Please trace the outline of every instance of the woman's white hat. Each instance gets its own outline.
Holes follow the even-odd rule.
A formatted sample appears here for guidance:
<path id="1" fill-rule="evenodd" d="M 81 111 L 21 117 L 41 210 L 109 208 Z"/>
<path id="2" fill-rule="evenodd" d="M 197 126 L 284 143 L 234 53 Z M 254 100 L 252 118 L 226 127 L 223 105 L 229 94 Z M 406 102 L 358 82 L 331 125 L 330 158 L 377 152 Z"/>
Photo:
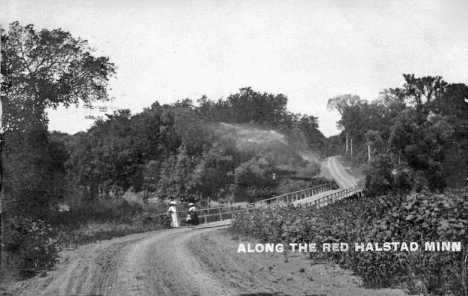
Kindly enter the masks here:
<path id="1" fill-rule="evenodd" d="M 194 204 L 193 203 L 189 203 L 188 206 L 193 206 Z"/>
<path id="2" fill-rule="evenodd" d="M 170 204 L 172 205 L 176 205 L 176 202 L 175 201 L 171 201 Z"/>

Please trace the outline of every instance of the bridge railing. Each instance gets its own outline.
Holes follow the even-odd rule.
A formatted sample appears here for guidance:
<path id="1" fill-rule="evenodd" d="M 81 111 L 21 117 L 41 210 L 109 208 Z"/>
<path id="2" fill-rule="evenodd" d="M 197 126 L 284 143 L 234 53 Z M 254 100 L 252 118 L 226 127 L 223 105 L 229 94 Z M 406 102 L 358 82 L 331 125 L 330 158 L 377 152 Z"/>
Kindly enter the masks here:
<path id="1" fill-rule="evenodd" d="M 300 203 L 293 205 L 296 207 L 304 207 L 308 208 L 311 207 L 316 209 L 322 207 L 332 204 L 340 200 L 350 197 L 354 195 L 358 195 L 360 196 L 364 195 L 364 188 L 361 186 L 354 186 L 354 187 L 343 189 L 344 190 L 335 191 L 310 202 Z M 280 207 L 291 205 L 289 204 L 279 204 Z M 251 211 L 261 210 L 261 208 L 255 208 Z"/>
<path id="2" fill-rule="evenodd" d="M 234 218 L 236 213 L 248 211 L 248 212 L 253 211 L 271 206 L 285 206 L 297 201 L 301 200 L 332 189 L 332 184 L 325 184 L 309 188 L 284 194 L 256 202 L 243 205 L 239 205 L 235 206 L 231 205 L 227 206 L 210 208 L 205 208 L 196 210 L 200 224 L 226 220 Z M 350 188 L 344 189 L 339 191 L 335 191 L 310 202 L 300 204 L 296 206 L 301 206 L 319 208 L 333 203 L 356 194 L 363 194 L 363 186 L 355 186 Z M 183 226 L 186 223 L 188 211 L 179 211 L 179 219 Z"/>
<path id="3" fill-rule="evenodd" d="M 284 194 L 256 202 L 243 205 L 233 206 L 232 205 L 220 207 L 206 208 L 196 210 L 200 223 L 204 223 L 221 221 L 233 218 L 236 213 L 252 209 L 263 208 L 268 206 L 286 204 L 306 198 L 332 189 L 332 184 L 325 184 L 305 189 Z M 181 222 L 185 223 L 187 218 L 188 212 L 186 211 L 179 211 L 179 218 Z"/>
<path id="4" fill-rule="evenodd" d="M 336 202 L 345 198 L 347 198 L 354 195 L 363 195 L 364 193 L 364 188 L 361 186 L 356 186 L 334 192 L 319 198 L 319 199 L 306 203 L 302 204 L 307 207 L 313 207 L 318 208 L 332 204 Z"/>
<path id="5" fill-rule="evenodd" d="M 330 184 L 321 185 L 306 189 L 288 193 L 278 196 L 256 202 L 253 204 L 260 206 L 267 206 L 277 204 L 285 204 L 289 203 L 310 197 L 319 193 L 331 190 L 333 186 Z"/>

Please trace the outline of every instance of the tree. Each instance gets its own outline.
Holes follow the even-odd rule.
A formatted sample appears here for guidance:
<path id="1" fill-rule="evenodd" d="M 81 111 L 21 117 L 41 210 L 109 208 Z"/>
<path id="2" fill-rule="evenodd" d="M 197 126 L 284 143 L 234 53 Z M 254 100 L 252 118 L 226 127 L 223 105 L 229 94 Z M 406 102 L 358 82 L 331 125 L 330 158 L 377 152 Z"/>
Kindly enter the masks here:
<path id="1" fill-rule="evenodd" d="M 382 145 L 382 139 L 379 132 L 374 130 L 368 130 L 365 134 L 366 142 L 368 150 L 368 160 L 370 163 L 373 153 L 370 151 L 378 149 L 379 146 Z"/>
<path id="2" fill-rule="evenodd" d="M 187 153 L 190 155 L 201 155 L 205 146 L 209 144 L 211 140 L 209 132 L 207 127 L 196 115 L 195 111 L 189 108 L 185 108 L 180 107 L 174 110 L 175 117 L 174 128 L 182 143 L 187 149 Z"/>
<path id="3" fill-rule="evenodd" d="M 227 150 L 217 143 L 213 143 L 209 150 L 204 153 L 193 173 L 193 177 L 194 181 L 197 185 L 197 189 L 202 198 L 207 198 L 216 199 L 219 197 L 224 197 L 230 193 L 229 185 L 233 184 L 233 171 L 235 167 L 234 158 Z"/>
<path id="4" fill-rule="evenodd" d="M 288 140 L 292 142 L 296 146 L 305 151 L 309 151 L 310 150 L 314 151 L 317 155 L 325 153 L 326 149 L 325 138 L 318 128 L 318 121 L 317 117 L 297 114 L 292 130 L 289 134 Z"/>
<path id="5" fill-rule="evenodd" d="M 447 179 L 448 186 L 453 187 L 459 187 L 466 186 L 466 179 L 468 176 L 468 154 L 465 152 L 468 151 L 468 104 L 466 100 L 468 97 L 468 87 L 464 84 L 450 84 L 443 95 L 430 103 L 428 107 L 432 113 L 443 115 L 452 126 L 454 130 L 454 133 L 448 148 L 446 160 L 444 162 L 444 166 L 450 174 Z"/>
<path id="6" fill-rule="evenodd" d="M 362 121 L 365 119 L 357 114 L 362 112 L 361 107 L 368 103 L 360 99 L 360 97 L 356 95 L 347 94 L 335 97 L 328 100 L 327 106 L 329 110 L 335 110 L 339 112 L 342 117 L 338 122 L 338 129 L 343 130 L 342 135 L 344 135 L 346 143 L 346 155 L 349 151 L 353 151 L 353 147 L 352 143 L 356 144 L 357 137 L 362 137 L 363 136 L 360 130 L 362 124 L 356 122 Z"/>
<path id="7" fill-rule="evenodd" d="M 227 102 L 229 107 L 229 114 L 230 122 L 237 123 L 251 123 L 260 126 L 277 128 L 285 119 L 286 113 L 287 97 L 281 94 L 276 95 L 265 93 L 261 93 L 254 91 L 249 87 L 247 88 L 241 88 L 239 93 L 232 95 L 227 98 Z"/>
<path id="8" fill-rule="evenodd" d="M 70 33 L 60 29 L 36 31 L 33 25 L 21 26 L 19 22 L 15 22 L 9 25 L 9 31 L 1 30 L 2 54 L 1 70 L 3 78 L 1 86 L 1 90 L 5 95 L 2 101 L 4 112 L 5 139 L 6 143 L 4 152 L 11 156 L 15 153 L 16 147 L 10 144 L 24 144 L 25 151 L 20 153 L 28 153 L 27 149 L 34 146 L 36 155 L 46 155 L 47 143 L 47 120 L 45 109 L 49 107 L 55 108 L 62 104 L 67 107 L 73 104 L 78 104 L 81 100 L 86 105 L 90 106 L 94 100 L 108 100 L 107 89 L 108 80 L 115 72 L 115 68 L 107 57 L 94 57 L 86 41 L 72 37 Z M 14 191 L 16 175 L 23 179 L 24 172 L 13 169 L 18 167 L 16 163 L 4 163 L 7 169 L 6 176 L 12 177 L 6 181 Z M 30 168 L 35 164 L 30 163 L 26 165 Z"/>
<path id="9" fill-rule="evenodd" d="M 350 107 L 354 106 L 363 102 L 360 98 L 360 97 L 356 95 L 346 94 L 347 95 L 342 95 L 332 98 L 331 97 L 328 101 L 327 106 L 329 110 L 334 110 L 338 111 L 341 115 L 343 115 L 346 109 Z"/>
<path id="10" fill-rule="evenodd" d="M 438 115 L 432 113 L 426 116 L 414 109 L 408 109 L 401 113 L 396 119 L 394 124 L 389 142 L 391 150 L 395 155 L 399 155 L 411 170 L 413 174 L 412 178 L 415 184 L 414 189 L 420 190 L 426 187 L 431 190 L 441 190 L 446 186 L 445 177 L 446 173 L 442 165 L 446 155 L 447 147 L 450 143 L 450 139 L 453 134 L 453 129 L 444 116 Z"/>
<path id="11" fill-rule="evenodd" d="M 385 194 L 392 189 L 391 158 L 387 155 L 379 155 L 373 158 L 368 168 L 367 168 L 365 185 L 370 194 L 376 196 Z"/>
<path id="12" fill-rule="evenodd" d="M 403 88 L 390 89 L 391 93 L 399 97 L 409 101 L 410 103 L 415 104 L 416 108 L 420 110 L 424 104 L 429 103 L 434 100 L 441 96 L 445 91 L 448 84 L 442 80 L 442 77 L 438 76 L 433 77 L 431 76 L 416 78 L 414 74 L 403 74 L 405 81 Z"/>
<path id="13" fill-rule="evenodd" d="M 61 104 L 67 107 L 80 101 L 89 106 L 94 100 L 108 100 L 107 89 L 108 80 L 115 72 L 115 68 L 107 57 L 94 57 L 86 41 L 77 38 L 73 38 L 70 33 L 60 29 L 36 31 L 33 25 L 22 26 L 18 21 L 9 25 L 8 31 L 1 29 L 1 70 L 2 78 L 1 85 L 3 117 L 2 122 L 5 130 L 2 157 L 3 174 L 2 179 L 2 227 L 6 227 L 6 221 L 11 221 L 14 216 L 34 219 L 46 217 L 45 212 L 49 207 L 49 199 L 55 190 L 51 184 L 50 171 L 56 161 L 50 153 L 54 154 L 57 149 L 50 149 L 47 128 L 48 119 L 45 110 L 50 107 L 55 108 Z M 8 242 L 8 238 L 3 237 L 2 242 Z M 2 263 L 4 271 L 6 267 Z"/>
<path id="14" fill-rule="evenodd" d="M 80 100 L 89 106 L 93 101 L 107 99 L 107 83 L 110 76 L 115 73 L 114 64 L 110 63 L 108 57 L 93 57 L 86 41 L 73 38 L 70 33 L 57 29 L 51 31 L 44 29 L 36 33 L 33 25 L 22 26 L 16 21 L 10 25 L 8 33 L 2 30 L 2 74 L 4 78 L 2 88 L 8 96 L 12 95 L 20 96 L 23 101 L 29 101 L 34 100 L 34 108 L 40 111 L 47 107 L 57 107 L 60 103 L 66 106 L 79 103 Z"/>

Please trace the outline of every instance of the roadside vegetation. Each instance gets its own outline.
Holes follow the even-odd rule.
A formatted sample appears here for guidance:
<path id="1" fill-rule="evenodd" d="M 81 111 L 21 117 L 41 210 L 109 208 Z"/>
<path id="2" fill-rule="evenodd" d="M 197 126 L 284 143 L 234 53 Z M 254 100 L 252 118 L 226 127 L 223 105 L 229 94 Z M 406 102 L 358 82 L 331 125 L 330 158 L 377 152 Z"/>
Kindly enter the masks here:
<path id="1" fill-rule="evenodd" d="M 317 252 L 304 253 L 304 259 L 309 257 L 318 261 L 329 261 L 334 262 L 362 277 L 365 286 L 375 288 L 406 288 L 412 293 L 428 295 L 467 295 L 468 278 L 466 278 L 468 254 L 466 250 L 468 239 L 466 231 L 468 227 L 468 198 L 465 190 L 447 190 L 443 193 L 435 194 L 427 192 L 411 194 L 406 196 L 389 196 L 350 198 L 322 208 L 316 209 L 312 207 L 287 207 L 260 209 L 253 212 L 238 214 L 230 230 L 234 237 L 268 243 L 317 243 Z M 419 246 L 418 251 L 354 251 L 354 243 L 367 243 L 369 242 L 382 244 L 386 242 L 416 242 Z M 424 251 L 425 242 L 461 242 L 462 247 L 461 251 Z M 349 243 L 349 250 L 344 252 L 323 252 L 323 243 Z"/>

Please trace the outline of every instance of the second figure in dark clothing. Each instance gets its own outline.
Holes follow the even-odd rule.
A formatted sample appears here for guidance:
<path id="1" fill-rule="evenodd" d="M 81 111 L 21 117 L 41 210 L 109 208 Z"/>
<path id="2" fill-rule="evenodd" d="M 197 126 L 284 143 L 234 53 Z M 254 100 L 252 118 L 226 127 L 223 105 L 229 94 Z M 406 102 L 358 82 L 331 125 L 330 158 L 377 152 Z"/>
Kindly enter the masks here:
<path id="1" fill-rule="evenodd" d="M 196 209 L 193 203 L 189 203 L 188 206 L 189 206 L 188 213 L 189 217 L 190 215 L 190 224 L 193 225 L 198 225 L 199 223 L 198 215 L 197 214 Z"/>

